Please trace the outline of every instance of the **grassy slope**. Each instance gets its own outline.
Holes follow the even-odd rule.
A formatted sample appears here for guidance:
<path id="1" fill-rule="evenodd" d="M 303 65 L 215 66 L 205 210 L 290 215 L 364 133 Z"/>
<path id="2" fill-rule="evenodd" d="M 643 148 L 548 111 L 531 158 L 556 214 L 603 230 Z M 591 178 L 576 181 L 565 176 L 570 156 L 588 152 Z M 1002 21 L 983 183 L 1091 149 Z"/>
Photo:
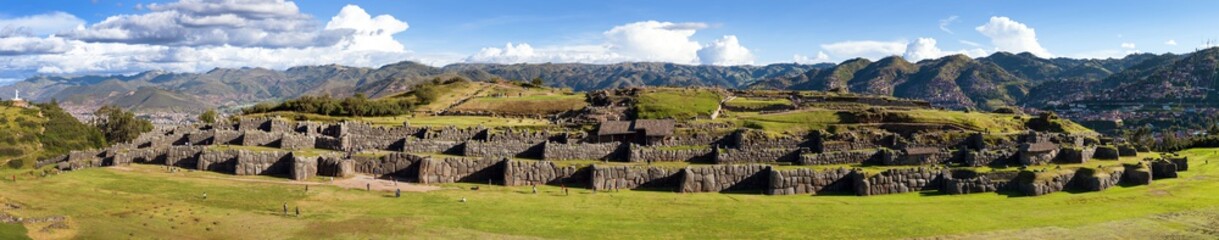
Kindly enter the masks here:
<path id="1" fill-rule="evenodd" d="M 708 117 L 717 109 L 722 98 L 720 95 L 709 89 L 688 89 L 666 88 L 654 88 L 640 94 L 637 99 L 638 103 L 636 105 L 638 117 L 645 119 L 661 119 L 665 118 L 686 119 L 692 119 L 698 117 Z"/>
<path id="2" fill-rule="evenodd" d="M 572 110 L 577 110 L 587 106 L 584 94 L 571 93 L 557 89 L 543 88 L 526 88 L 505 83 L 491 84 L 492 87 L 466 102 L 456 106 L 453 110 L 472 111 L 484 111 L 514 114 L 552 114 Z"/>
<path id="3" fill-rule="evenodd" d="M 449 184 L 445 190 L 425 193 L 405 193 L 399 200 L 390 193 L 315 187 L 305 194 L 301 187 L 274 183 L 230 180 L 236 178 L 281 182 L 286 181 L 264 177 L 238 177 L 206 172 L 165 173 L 152 166 L 134 166 L 134 170 L 92 169 L 35 180 L 22 178 L 18 183 L 0 182 L 0 198 L 36 206 L 15 211 L 20 216 L 69 215 L 75 237 L 107 239 L 147 236 L 180 239 L 205 238 L 380 238 L 384 237 L 447 238 L 488 238 L 527 237 L 562 238 L 884 238 L 968 234 L 963 237 L 1064 238 L 1162 238 L 1169 235 L 1206 238 L 1201 230 L 1217 231 L 1219 213 L 1214 206 L 1219 205 L 1219 164 L 1204 164 L 1206 158 L 1218 160 L 1214 149 L 1184 151 L 1195 164 L 1178 179 L 1158 180 L 1150 186 L 1116 187 L 1099 193 L 1057 193 L 1039 197 L 1012 197 L 990 193 L 953 196 L 914 193 L 867 197 L 843 196 L 772 196 L 729 194 L 677 194 L 665 192 L 631 191 L 594 193 L 574 188 L 570 196 L 563 196 L 559 187 L 540 186 L 541 194 L 530 194 L 528 187 L 483 186 L 479 192 L 464 190 L 470 184 Z M 304 217 L 287 217 L 278 215 L 282 203 L 302 207 Z M 199 200 L 198 195 L 206 190 L 209 200 Z M 57 201 L 61 199 L 91 199 L 87 201 Z"/>
<path id="4" fill-rule="evenodd" d="M 81 123 L 67 113 L 57 108 L 46 108 L 39 110 L 0 106 L 0 164 L 0 168 L 10 167 L 31 167 L 37 159 L 61 155 L 73 150 L 102 147 L 106 142 L 98 130 Z M 9 164 L 13 160 L 21 160 L 13 163 Z"/>

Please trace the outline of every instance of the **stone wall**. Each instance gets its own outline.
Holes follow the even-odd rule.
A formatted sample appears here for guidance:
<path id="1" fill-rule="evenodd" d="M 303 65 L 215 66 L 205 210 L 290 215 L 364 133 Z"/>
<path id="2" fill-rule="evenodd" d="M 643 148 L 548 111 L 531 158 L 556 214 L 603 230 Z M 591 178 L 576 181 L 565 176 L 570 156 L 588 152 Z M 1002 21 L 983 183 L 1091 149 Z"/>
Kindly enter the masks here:
<path id="1" fill-rule="evenodd" d="M 795 162 L 799 161 L 800 155 L 803 150 L 796 148 L 776 148 L 772 149 L 719 149 L 714 156 L 714 163 L 721 164 L 759 163 L 791 162 Z"/>
<path id="2" fill-rule="evenodd" d="M 588 179 L 580 176 L 580 168 L 575 166 L 568 166 L 560 167 L 549 161 L 517 160 L 506 160 L 504 169 L 503 184 L 507 186 L 520 186 L 536 184 L 570 185 L 579 184 Z M 586 169 L 584 176 L 588 174 Z"/>
<path id="3" fill-rule="evenodd" d="M 427 157 L 412 154 L 402 153 L 390 153 L 379 156 L 371 156 L 353 155 L 352 158 L 353 171 L 357 173 L 369 174 L 378 177 L 387 176 L 411 180 L 412 179 L 418 179 L 419 167 L 419 163 Z M 334 164 L 343 164 L 340 162 L 332 162 Z"/>
<path id="4" fill-rule="evenodd" d="M 936 148 L 912 148 L 897 151 L 893 151 L 897 154 L 889 154 L 882 150 L 881 152 L 880 163 L 889 166 L 916 166 L 936 164 L 945 162 L 952 158 L 952 153 Z"/>
<path id="5" fill-rule="evenodd" d="M 544 143 L 543 159 L 548 160 L 616 160 L 625 158 L 625 146 L 619 143 L 587 143 L 565 144 L 550 142 Z"/>
<path id="6" fill-rule="evenodd" d="M 310 135 L 293 133 L 282 133 L 279 147 L 283 149 L 292 150 L 297 150 L 313 148 L 316 146 L 315 137 Z"/>
<path id="7" fill-rule="evenodd" d="M 1074 170 L 1052 170 L 1047 172 L 1021 171 L 1017 179 L 1017 184 L 1016 188 L 1025 196 L 1039 196 L 1065 190 L 1070 186 L 1072 181 L 1076 174 Z"/>
<path id="8" fill-rule="evenodd" d="M 293 164 L 293 156 L 291 152 L 283 151 L 251 151 L 239 150 L 235 170 L 235 175 L 289 175 Z"/>
<path id="9" fill-rule="evenodd" d="M 1112 160 L 1116 160 L 1120 158 L 1119 150 L 1116 147 L 1108 145 L 1098 146 L 1094 152 L 1093 157 L 1097 159 Z"/>
<path id="10" fill-rule="evenodd" d="M 682 169 L 682 174 L 679 191 L 687 193 L 692 192 L 754 192 L 761 193 L 765 191 L 769 182 L 769 178 L 770 166 L 754 164 L 747 165 L 718 165 L 702 167 L 689 167 Z"/>
<path id="11" fill-rule="evenodd" d="M 174 146 L 166 148 L 165 153 L 166 156 L 164 161 L 165 165 L 192 169 L 197 168 L 200 154 L 205 150 L 205 146 Z"/>
<path id="12" fill-rule="evenodd" d="M 1121 180 L 1123 184 L 1136 185 L 1148 185 L 1154 180 L 1153 175 L 1151 169 L 1143 163 L 1141 162 L 1136 164 L 1124 164 L 1124 173 Z"/>
<path id="13" fill-rule="evenodd" d="M 979 151 L 973 150 L 969 150 L 959 151 L 961 162 L 962 165 L 975 167 L 988 166 L 997 163 L 1004 164 L 1009 162 L 1009 160 L 1014 156 L 1014 151 L 1003 149 L 997 150 L 983 150 Z"/>
<path id="14" fill-rule="evenodd" d="M 425 184 L 447 183 L 460 182 L 474 182 L 479 183 L 486 182 L 490 183 L 497 182 L 502 182 L 504 164 L 504 159 L 490 158 L 466 158 L 448 157 L 439 159 L 429 157 L 424 159 L 420 162 L 418 182 Z"/>
<path id="15" fill-rule="evenodd" d="M 1119 156 L 1137 156 L 1138 151 L 1137 150 L 1134 146 L 1128 145 L 1120 145 L 1117 147 L 1119 152 Z"/>
<path id="16" fill-rule="evenodd" d="M 242 132 L 235 131 L 229 130 L 213 130 L 213 140 L 212 144 L 219 145 L 243 145 L 242 139 L 243 135 Z"/>
<path id="17" fill-rule="evenodd" d="M 1066 164 L 1075 164 L 1084 163 L 1091 159 L 1096 151 L 1097 147 L 1063 147 L 1060 151 L 1055 160 L 1056 162 Z"/>
<path id="18" fill-rule="evenodd" d="M 1046 142 L 1044 143 L 1033 143 L 1035 144 L 1026 143 L 1020 145 L 1018 156 L 1018 160 L 1021 165 L 1031 166 L 1032 165 L 1040 165 L 1052 162 L 1058 154 L 1059 148 L 1051 143 Z"/>
<path id="19" fill-rule="evenodd" d="M 1012 171 L 990 172 L 980 174 L 971 170 L 951 170 L 944 172 L 943 179 L 944 183 L 941 191 L 947 194 L 965 194 L 989 192 L 995 192 L 1008 189 L 1011 189 L 1012 183 L 1017 176 L 1019 172 Z"/>
<path id="20" fill-rule="evenodd" d="M 541 142 L 500 141 L 468 141 L 463 148 L 463 156 L 480 157 L 513 158 L 528 158 L 541 159 L 544 147 Z"/>
<path id="21" fill-rule="evenodd" d="M 340 137 L 343 152 L 344 151 L 357 152 L 371 150 L 393 150 L 402 149 L 406 141 L 404 137 L 395 135 L 375 135 L 353 134 L 350 134 Z"/>
<path id="22" fill-rule="evenodd" d="M 236 150 L 226 150 L 222 151 L 210 150 L 204 150 L 200 155 L 198 160 L 196 169 L 206 171 L 218 172 L 232 174 L 236 174 L 236 168 L 240 151 Z"/>
<path id="23" fill-rule="evenodd" d="M 1171 161 L 1160 159 L 1158 159 L 1150 162 L 1150 167 L 1153 178 L 1155 179 L 1176 178 L 1177 176 L 1177 168 L 1176 164 Z"/>
<path id="24" fill-rule="evenodd" d="M 849 164 L 858 164 L 866 162 L 872 159 L 877 152 L 875 149 L 871 150 L 837 151 L 836 152 L 812 153 L 801 154 L 798 162 L 797 163 L 801 165 L 826 165 Z"/>
<path id="25" fill-rule="evenodd" d="M 356 174 L 356 161 L 351 159 L 346 159 L 336 156 L 323 156 L 318 158 L 318 175 L 325 176 L 329 176 L 343 178 L 354 177 Z"/>
<path id="26" fill-rule="evenodd" d="M 280 133 L 274 133 L 258 131 L 244 131 L 242 138 L 241 136 L 242 141 L 241 145 L 246 146 L 254 146 L 275 147 L 279 147 L 282 134 Z"/>
<path id="27" fill-rule="evenodd" d="M 463 151 L 464 143 L 462 142 L 450 141 L 422 140 L 414 138 L 406 138 L 401 150 L 404 152 L 423 153 L 461 153 Z"/>
<path id="28" fill-rule="evenodd" d="M 629 156 L 627 158 L 629 162 L 711 162 L 713 149 L 703 146 L 703 148 L 683 148 L 661 147 L 653 147 L 630 144 Z"/>
<path id="29" fill-rule="evenodd" d="M 318 175 L 319 159 L 321 157 L 314 156 L 312 157 L 293 157 L 292 160 L 293 165 L 291 171 L 291 178 L 298 181 L 306 180 L 310 178 L 314 177 Z"/>
<path id="30" fill-rule="evenodd" d="M 1124 174 L 1124 168 L 1120 167 L 1114 168 L 1103 168 L 1099 169 L 1089 168 L 1082 168 L 1076 171 L 1076 175 L 1073 180 L 1075 189 L 1092 192 L 1104 190 L 1117 185 L 1121 182 Z"/>
<path id="31" fill-rule="evenodd" d="M 591 189 L 601 191 L 620 189 L 660 189 L 672 191 L 679 191 L 678 187 L 681 181 L 680 176 L 681 170 L 650 166 L 646 167 L 642 166 L 610 166 L 594 164 L 591 168 Z"/>
<path id="32" fill-rule="evenodd" d="M 765 191 L 767 195 L 818 194 L 823 194 L 829 192 L 852 192 L 852 179 L 853 171 L 842 168 L 830 170 L 818 171 L 806 168 L 785 170 L 776 170 L 772 168 L 769 177 L 769 184 Z"/>
<path id="33" fill-rule="evenodd" d="M 941 172 L 936 170 L 920 167 L 921 168 L 899 169 L 891 169 L 875 174 L 857 174 L 853 175 L 853 186 L 857 195 L 861 196 L 865 196 L 914 192 L 926 190 L 940 189 L 942 185 L 941 176 Z"/>

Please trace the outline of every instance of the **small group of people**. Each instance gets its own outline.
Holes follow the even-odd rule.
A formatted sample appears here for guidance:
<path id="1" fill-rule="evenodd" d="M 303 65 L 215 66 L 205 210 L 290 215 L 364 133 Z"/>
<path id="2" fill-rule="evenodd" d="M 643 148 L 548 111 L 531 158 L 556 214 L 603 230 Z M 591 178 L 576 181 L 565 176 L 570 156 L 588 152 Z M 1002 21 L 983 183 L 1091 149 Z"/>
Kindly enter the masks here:
<path id="1" fill-rule="evenodd" d="M 287 202 L 284 202 L 283 205 L 283 214 L 286 216 L 290 215 L 289 214 L 289 210 Z M 296 217 L 300 217 L 301 215 L 301 211 L 299 206 L 295 207 L 295 213 Z"/>

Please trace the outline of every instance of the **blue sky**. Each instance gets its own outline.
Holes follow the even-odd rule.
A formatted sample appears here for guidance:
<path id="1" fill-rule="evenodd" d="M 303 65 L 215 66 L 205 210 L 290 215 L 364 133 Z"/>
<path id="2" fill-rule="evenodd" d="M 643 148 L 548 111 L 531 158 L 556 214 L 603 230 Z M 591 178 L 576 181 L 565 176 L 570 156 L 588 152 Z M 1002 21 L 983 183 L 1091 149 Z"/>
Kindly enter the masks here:
<path id="1" fill-rule="evenodd" d="M 459 62 L 588 62 L 654 61 L 725 65 L 799 62 L 836 62 L 855 57 L 876 58 L 895 54 L 918 60 L 958 53 L 979 57 L 998 51 L 1030 51 L 1045 57 L 1118 57 L 1135 52 L 1191 52 L 1209 40 L 1219 40 L 1214 12 L 1219 2 L 1209 1 L 767 1 L 313 1 L 248 0 L 259 4 L 204 0 L 162 1 L 42 1 L 10 1 L 0 12 L 1 28 L 25 27 L 20 24 L 37 24 L 13 19 L 60 20 L 65 23 L 26 27 L 22 34 L 2 34 L 0 42 L 0 78 L 19 78 L 42 74 L 128 73 L 146 70 L 195 71 L 240 65 L 275 68 L 302 65 L 335 63 L 371 67 L 407 59 L 437 65 Z M 106 26 L 94 26 L 112 17 L 148 15 L 175 11 L 187 19 L 221 20 L 239 27 L 157 26 L 149 31 L 148 22 L 133 18 Z M 354 16 L 350 33 L 339 27 L 326 27 L 338 15 Z M 268 30 L 285 21 L 304 24 L 288 31 Z M 224 18 L 241 6 L 270 6 Z M 96 62 L 57 63 L 82 57 L 115 59 Z M 317 59 L 300 59 L 319 53 L 335 53 Z M 375 21 L 382 14 L 395 21 Z M 68 28 L 71 23 L 80 23 L 84 29 Z M 989 33 L 978 28 L 990 24 Z M 262 56 L 257 59 L 230 56 Z"/>

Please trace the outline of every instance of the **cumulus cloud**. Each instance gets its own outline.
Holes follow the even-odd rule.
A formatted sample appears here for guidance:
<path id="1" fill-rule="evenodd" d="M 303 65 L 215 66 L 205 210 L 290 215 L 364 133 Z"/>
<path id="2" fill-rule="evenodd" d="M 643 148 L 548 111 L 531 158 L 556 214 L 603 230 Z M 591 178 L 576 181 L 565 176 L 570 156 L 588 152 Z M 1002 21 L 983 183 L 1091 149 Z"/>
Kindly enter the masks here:
<path id="1" fill-rule="evenodd" d="M 945 51 L 936 46 L 937 42 L 934 38 L 918 38 L 917 40 L 909 42 L 902 57 L 909 61 L 917 61 L 927 59 L 939 58 L 945 56 L 959 54 L 963 54 L 972 57 L 978 57 L 986 55 L 986 51 L 979 49 L 952 51 Z"/>
<path id="2" fill-rule="evenodd" d="M 829 52 L 830 55 L 842 57 L 863 57 L 873 59 L 877 59 L 889 56 L 897 55 L 901 55 L 906 51 L 907 41 L 875 41 L 867 40 L 865 41 L 845 41 L 826 44 L 822 44 L 821 48 Z"/>
<path id="3" fill-rule="evenodd" d="M 650 21 L 643 21 L 616 26 L 602 33 L 602 44 L 566 45 L 535 47 L 526 43 L 515 44 L 509 43 L 502 48 L 496 47 L 487 47 L 472 55 L 465 58 L 464 62 L 489 63 L 531 63 L 554 62 L 605 63 L 635 61 L 647 61 L 668 62 L 684 64 L 711 64 L 726 65 L 749 64 L 753 63 L 753 56 L 748 49 L 742 45 L 735 35 L 724 36 L 705 46 L 690 38 L 700 30 L 709 26 L 704 23 L 681 23 Z"/>
<path id="4" fill-rule="evenodd" d="M 1133 43 L 1121 43 L 1120 46 L 1121 48 L 1126 49 L 1135 49 L 1136 47 L 1137 46 Z"/>
<path id="5" fill-rule="evenodd" d="M 957 21 L 959 17 L 954 15 L 954 16 L 947 17 L 949 18 L 939 20 L 939 29 L 947 33 L 951 34 L 955 34 L 952 30 L 948 28 L 951 24 Z"/>
<path id="6" fill-rule="evenodd" d="M 735 35 L 726 35 L 697 51 L 698 57 L 702 64 L 723 65 L 746 65 L 754 63 L 754 57 L 748 49 L 741 45 Z"/>
<path id="7" fill-rule="evenodd" d="M 394 34 L 406 31 L 408 24 L 388 15 L 372 16 L 358 6 L 350 5 L 344 7 L 324 25 L 311 16 L 300 13 L 293 3 L 279 0 L 183 0 L 173 3 L 148 5 L 146 14 L 113 16 L 87 27 L 81 26 L 64 34 L 44 37 L 0 36 L 0 77 L 23 77 L 34 74 L 110 74 L 157 70 L 188 72 L 204 71 L 212 68 L 261 67 L 279 69 L 302 65 L 339 64 L 354 66 L 378 66 L 411 58 L 412 54 L 393 38 Z"/>
<path id="8" fill-rule="evenodd" d="M 71 30 L 81 25 L 85 24 L 85 21 L 73 15 L 62 12 L 53 12 L 49 13 L 6 19 L 0 19 L 0 37 L 17 36 L 45 36 L 67 30 Z"/>
<path id="9" fill-rule="evenodd" d="M 317 22 L 310 16 L 300 12 L 295 3 L 282 0 L 183 0 L 178 2 L 163 4 L 150 4 L 145 7 L 149 12 L 141 14 L 111 16 L 99 22 L 86 27 L 82 26 L 64 33 L 65 37 L 90 42 L 110 42 L 134 44 L 148 44 L 178 46 L 216 46 L 229 45 L 233 46 L 278 48 L 297 47 L 330 46 L 341 40 L 350 31 L 339 31 L 328 28 L 324 31 L 318 31 Z"/>
<path id="10" fill-rule="evenodd" d="M 995 47 L 994 51 L 1023 52 L 1028 52 L 1041 57 L 1054 57 L 1051 53 L 1040 45 L 1036 36 L 1035 29 L 1029 27 L 1022 23 L 1013 20 L 1007 17 L 1002 17 L 996 16 L 990 18 L 989 22 L 983 25 L 976 27 L 975 30 L 991 39 L 991 44 Z"/>
<path id="11" fill-rule="evenodd" d="M 1176 46 L 1177 44 L 1177 43 L 1174 39 L 1170 39 L 1163 43 L 1166 45 L 1172 46 Z"/>
<path id="12" fill-rule="evenodd" d="M 809 64 L 824 63 L 829 61 L 829 55 L 823 51 L 819 51 L 815 57 L 811 57 L 798 54 L 793 55 L 793 61 L 800 64 Z"/>

